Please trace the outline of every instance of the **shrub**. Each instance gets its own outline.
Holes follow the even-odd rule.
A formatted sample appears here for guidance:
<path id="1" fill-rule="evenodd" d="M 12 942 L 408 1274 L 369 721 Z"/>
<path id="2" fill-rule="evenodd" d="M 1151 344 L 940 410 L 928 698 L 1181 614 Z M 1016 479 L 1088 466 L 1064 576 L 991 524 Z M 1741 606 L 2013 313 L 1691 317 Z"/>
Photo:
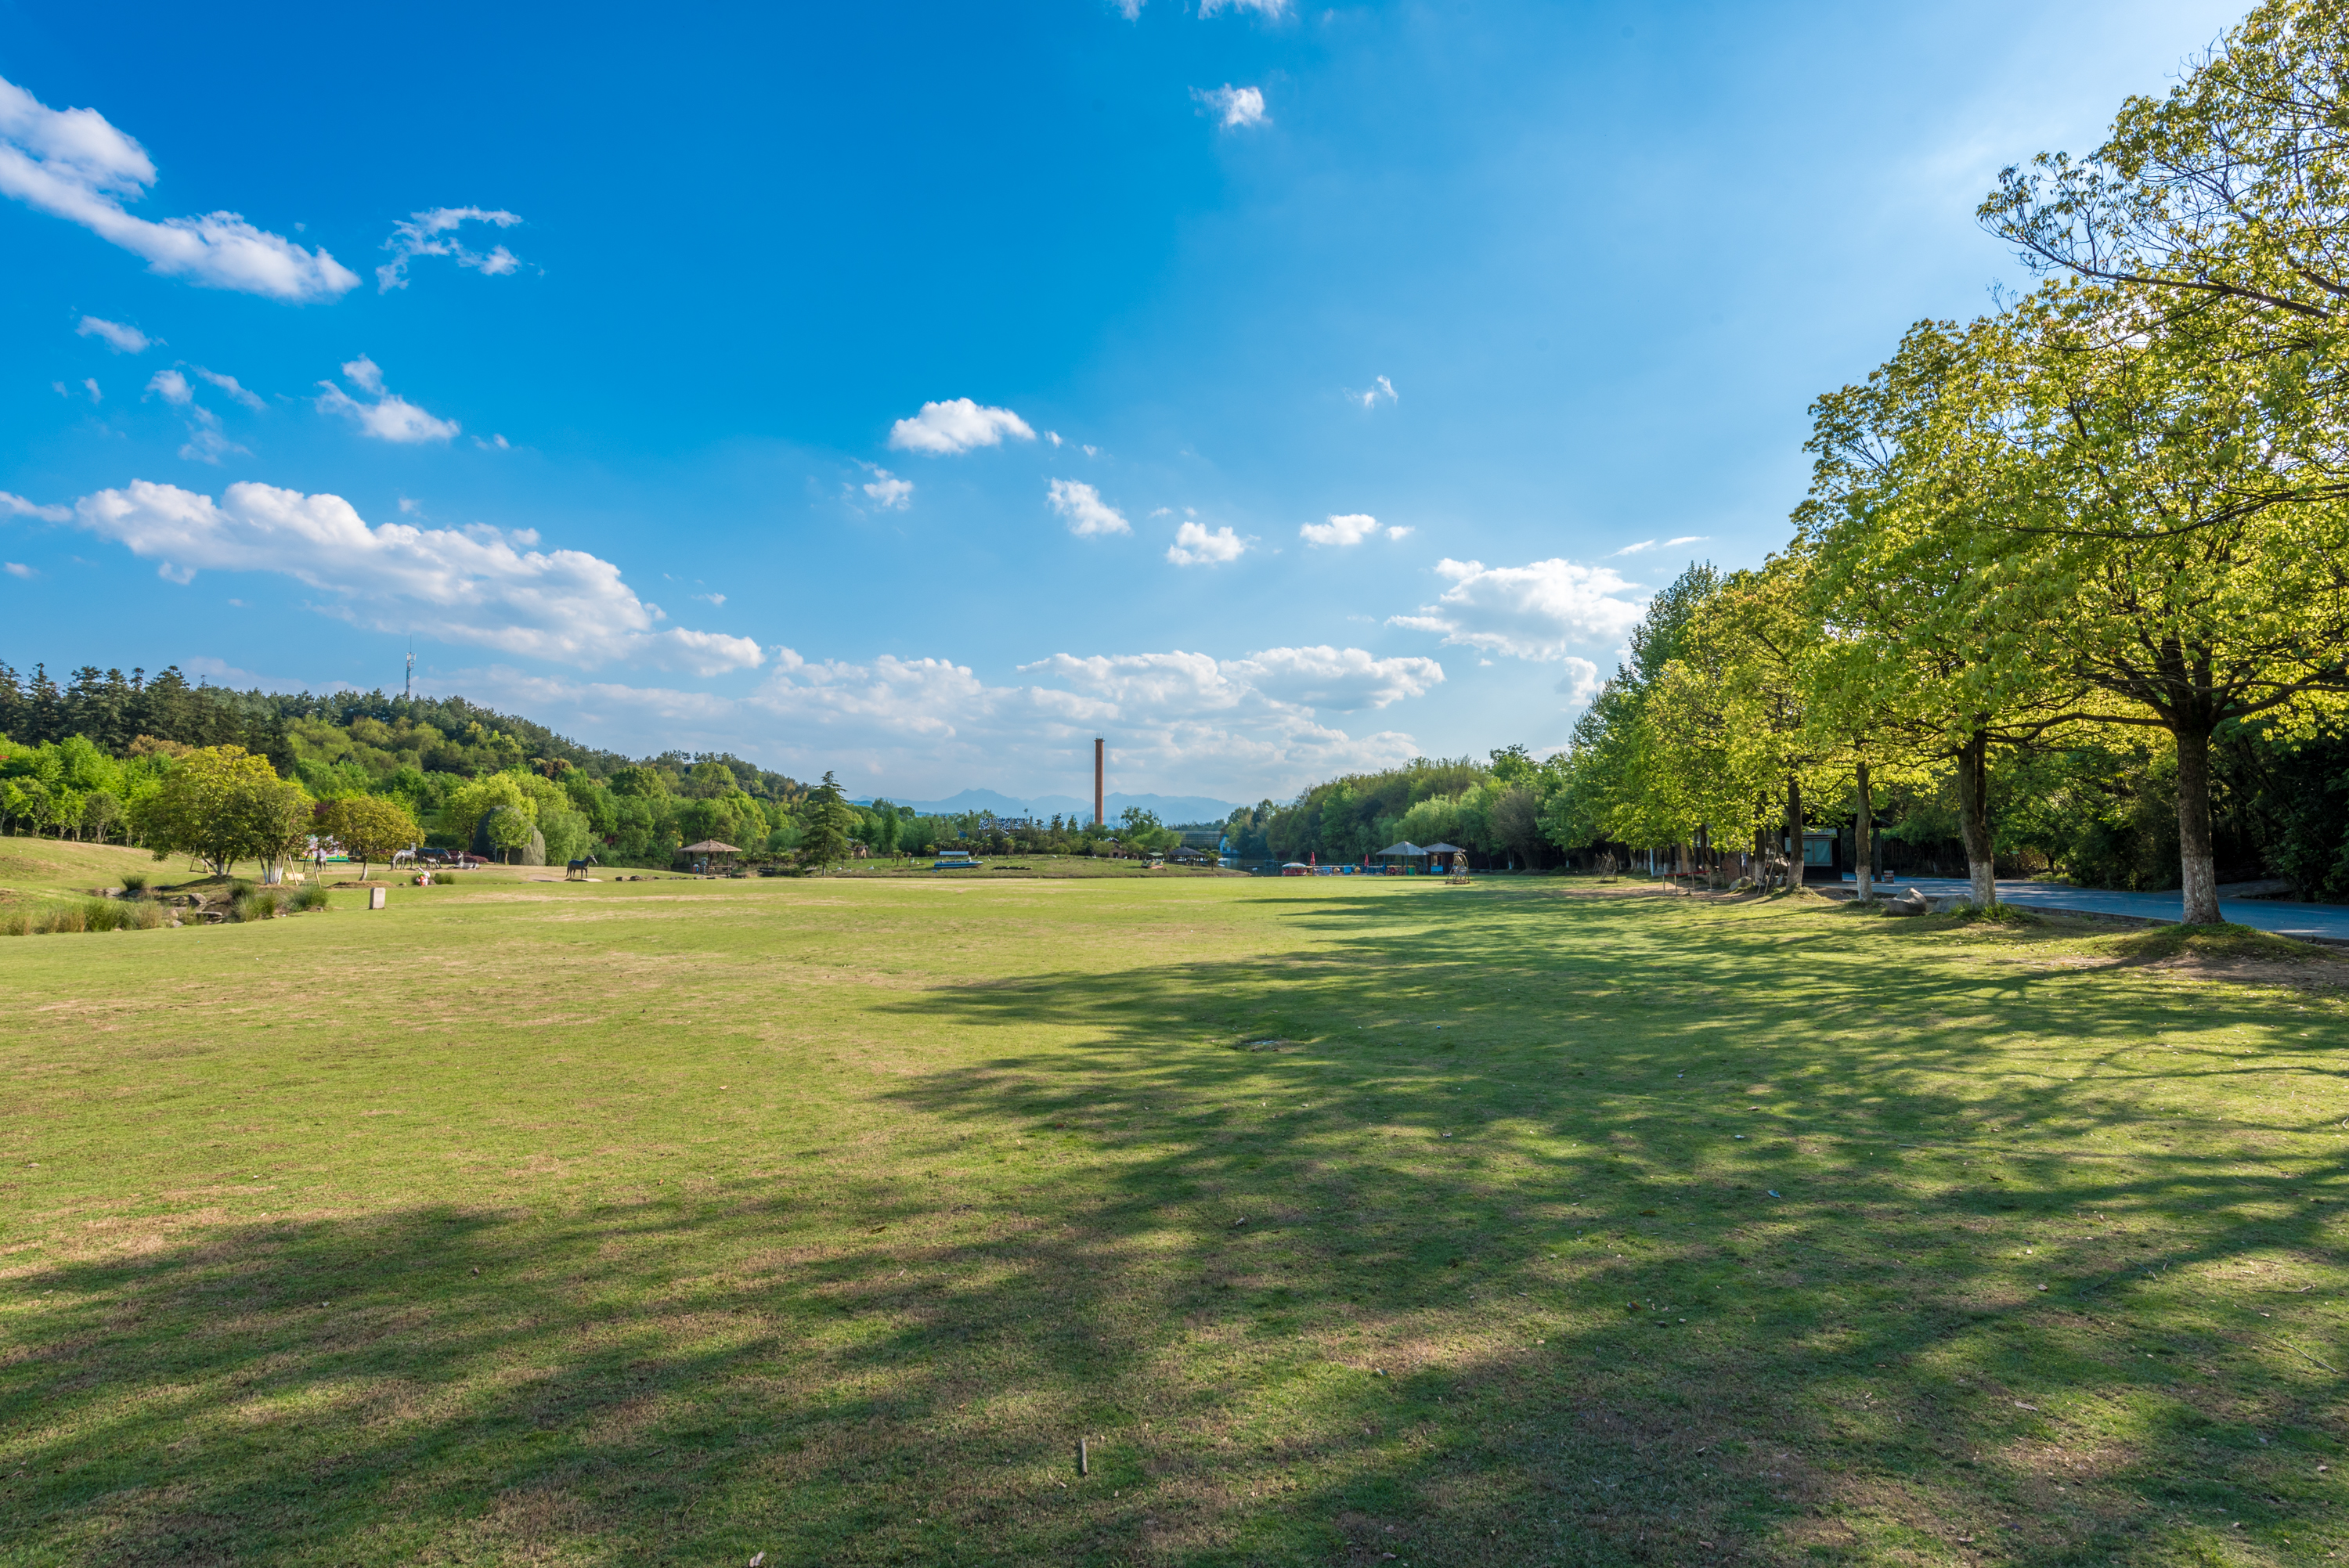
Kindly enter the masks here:
<path id="1" fill-rule="evenodd" d="M 88 919 L 85 907 L 76 905 L 51 910 L 38 919 L 36 929 L 42 934 L 78 934 L 88 930 Z"/>
<path id="2" fill-rule="evenodd" d="M 84 929 L 89 932 L 109 932 L 118 929 L 126 923 L 125 918 L 129 912 L 125 906 L 115 902 L 99 899 L 88 901 L 82 905 Z"/>
<path id="3" fill-rule="evenodd" d="M 121 880 L 121 893 L 126 898 L 142 898 L 146 896 L 149 884 L 149 878 L 142 873 L 125 873 Z"/>
<path id="4" fill-rule="evenodd" d="M 19 936 L 29 934 L 31 928 L 31 923 L 26 915 L 20 912 L 0 913 L 0 935 Z"/>
<path id="5" fill-rule="evenodd" d="M 274 888 L 246 892 L 232 900 L 228 913 L 231 922 L 242 922 L 276 918 L 285 909 L 285 896 Z"/>
<path id="6" fill-rule="evenodd" d="M 304 886 L 294 894 L 286 906 L 290 912 L 304 912 L 326 909 L 329 902 L 326 891 L 323 885 L 314 883 Z"/>

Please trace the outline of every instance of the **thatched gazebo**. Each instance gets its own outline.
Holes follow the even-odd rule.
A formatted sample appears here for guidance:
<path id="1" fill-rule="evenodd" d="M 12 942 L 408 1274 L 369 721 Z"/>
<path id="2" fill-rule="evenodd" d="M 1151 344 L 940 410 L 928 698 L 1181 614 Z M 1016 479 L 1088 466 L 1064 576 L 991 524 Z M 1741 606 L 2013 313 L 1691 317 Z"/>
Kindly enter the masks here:
<path id="1" fill-rule="evenodd" d="M 706 867 L 710 858 L 717 856 L 732 856 L 741 852 L 737 847 L 713 840 L 708 840 L 685 847 L 679 851 L 681 855 L 695 861 L 698 867 Z"/>

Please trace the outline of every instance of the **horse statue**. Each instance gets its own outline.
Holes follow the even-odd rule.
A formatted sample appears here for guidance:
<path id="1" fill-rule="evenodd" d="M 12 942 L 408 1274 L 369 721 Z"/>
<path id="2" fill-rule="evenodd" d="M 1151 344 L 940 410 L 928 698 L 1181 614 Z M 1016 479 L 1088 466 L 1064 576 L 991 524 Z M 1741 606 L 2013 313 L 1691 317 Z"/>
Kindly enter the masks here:
<path id="1" fill-rule="evenodd" d="M 587 868 L 601 864 L 595 857 L 588 856 L 567 861 L 565 880 L 588 880 L 586 875 Z"/>

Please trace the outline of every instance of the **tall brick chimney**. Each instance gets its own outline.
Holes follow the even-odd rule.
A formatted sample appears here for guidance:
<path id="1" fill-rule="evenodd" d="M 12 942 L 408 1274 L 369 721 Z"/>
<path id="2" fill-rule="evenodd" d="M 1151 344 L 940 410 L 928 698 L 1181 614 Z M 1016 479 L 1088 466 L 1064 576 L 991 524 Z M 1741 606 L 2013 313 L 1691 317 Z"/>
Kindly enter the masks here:
<path id="1" fill-rule="evenodd" d="M 1104 738 L 1095 737 L 1094 820 L 1097 825 L 1104 823 L 1103 770 L 1104 767 Z"/>

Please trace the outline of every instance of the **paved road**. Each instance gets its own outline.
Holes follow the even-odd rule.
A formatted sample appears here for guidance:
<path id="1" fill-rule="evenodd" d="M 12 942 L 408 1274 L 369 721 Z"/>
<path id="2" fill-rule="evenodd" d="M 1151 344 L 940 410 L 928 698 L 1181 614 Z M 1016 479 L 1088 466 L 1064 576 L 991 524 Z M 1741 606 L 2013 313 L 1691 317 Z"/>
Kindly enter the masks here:
<path id="1" fill-rule="evenodd" d="M 2129 916 L 2175 923 L 2182 918 L 2182 896 L 2177 892 L 2137 892 L 2088 889 L 2040 882 L 2001 880 L 1997 884 L 1999 899 L 2022 906 Z M 2220 911 L 2229 922 L 2298 938 L 2349 943 L 2349 906 L 2295 903 L 2267 899 L 2222 899 Z M 1890 884 L 1895 890 L 1915 885 L 1930 898 L 1965 896 L 1971 890 L 1965 880 L 1948 878 L 1902 878 Z M 1847 885 L 1856 880 L 1847 874 Z"/>

